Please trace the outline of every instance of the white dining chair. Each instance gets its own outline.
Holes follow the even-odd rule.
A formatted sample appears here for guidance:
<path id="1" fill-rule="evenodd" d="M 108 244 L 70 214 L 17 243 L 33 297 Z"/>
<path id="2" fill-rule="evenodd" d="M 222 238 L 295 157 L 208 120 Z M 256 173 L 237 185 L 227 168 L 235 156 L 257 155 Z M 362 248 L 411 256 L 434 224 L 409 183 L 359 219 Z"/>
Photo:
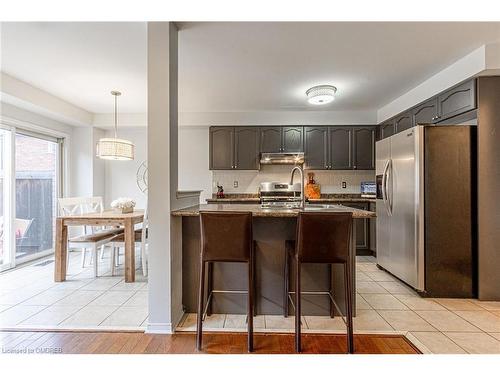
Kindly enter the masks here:
<path id="1" fill-rule="evenodd" d="M 91 250 L 91 263 L 94 267 L 94 277 L 98 276 L 98 258 L 97 249 L 104 251 L 105 246 L 109 244 L 113 237 L 123 232 L 123 228 L 105 229 L 102 227 L 87 226 L 83 226 L 83 234 L 72 238 L 68 239 L 68 249 L 82 249 L 81 265 L 84 269 L 87 250 Z M 58 198 L 60 216 L 64 216 L 79 215 L 89 213 L 103 212 L 103 206 L 102 197 L 72 197 L 70 198 Z M 69 261 L 69 255 L 66 260 Z"/>
<path id="2" fill-rule="evenodd" d="M 143 276 L 147 276 L 147 248 L 148 232 L 147 228 L 148 224 L 148 219 L 147 204 L 144 213 L 143 220 L 141 228 L 134 231 L 135 241 L 135 246 L 140 245 L 140 256 Z M 110 244 L 113 248 L 110 264 L 113 277 L 116 271 L 116 267 L 119 265 L 120 249 L 125 247 L 124 240 L 124 234 L 119 234 L 112 239 Z"/>

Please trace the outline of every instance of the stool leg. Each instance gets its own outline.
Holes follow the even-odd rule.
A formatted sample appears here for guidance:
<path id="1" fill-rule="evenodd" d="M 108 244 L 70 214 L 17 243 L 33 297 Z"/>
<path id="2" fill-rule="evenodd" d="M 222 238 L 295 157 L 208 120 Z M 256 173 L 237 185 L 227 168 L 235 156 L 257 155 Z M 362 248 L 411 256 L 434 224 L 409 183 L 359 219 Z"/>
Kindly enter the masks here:
<path id="1" fill-rule="evenodd" d="M 329 292 L 331 296 L 330 301 L 330 317 L 333 318 L 334 318 L 335 314 L 335 307 L 332 300 L 333 296 L 333 289 L 334 281 L 333 277 L 334 275 L 333 268 L 333 264 L 330 264 L 329 266 L 330 286 Z"/>
<path id="2" fill-rule="evenodd" d="M 284 289 L 283 310 L 283 315 L 285 318 L 288 317 L 289 313 L 289 300 L 288 302 L 289 294 L 289 287 L 290 277 L 289 273 L 290 265 L 290 258 L 287 249 L 285 252 L 284 273 Z"/>
<path id="3" fill-rule="evenodd" d="M 252 255 L 248 265 L 248 303 L 247 309 L 248 319 L 248 352 L 253 352 L 253 326 L 254 304 L 254 274 L 253 259 Z"/>
<path id="4" fill-rule="evenodd" d="M 196 346 L 198 351 L 200 351 L 202 347 L 202 320 L 204 300 L 204 290 L 205 268 L 205 264 L 202 259 L 200 263 L 199 286 L 198 304 L 197 321 L 197 344 Z"/>
<path id="5" fill-rule="evenodd" d="M 257 316 L 256 299 L 257 293 L 256 278 L 257 280 L 256 273 L 256 248 L 255 243 L 254 241 L 253 254 L 252 261 L 251 263 L 253 268 L 252 272 L 253 278 L 253 284 L 252 282 L 253 290 L 253 316 Z"/>
<path id="6" fill-rule="evenodd" d="M 296 348 L 296 352 L 300 353 L 302 349 L 301 346 L 301 284 L 300 279 L 301 269 L 301 265 L 300 261 L 296 260 L 296 277 L 295 300 L 295 330 Z"/>
<path id="7" fill-rule="evenodd" d="M 353 309 L 351 277 L 351 273 L 350 268 L 348 263 L 344 263 L 344 269 L 345 281 L 344 279 L 345 287 L 346 314 L 347 326 L 347 339 L 348 353 L 350 354 L 354 353 L 354 348 L 353 325 Z"/>
<path id="8" fill-rule="evenodd" d="M 207 298 L 209 298 L 211 293 L 212 293 L 213 287 L 213 262 L 208 262 L 207 267 L 208 267 L 207 274 Z M 210 299 L 209 304 L 207 308 L 207 316 L 211 316 L 212 314 L 212 305 L 213 295 Z"/>

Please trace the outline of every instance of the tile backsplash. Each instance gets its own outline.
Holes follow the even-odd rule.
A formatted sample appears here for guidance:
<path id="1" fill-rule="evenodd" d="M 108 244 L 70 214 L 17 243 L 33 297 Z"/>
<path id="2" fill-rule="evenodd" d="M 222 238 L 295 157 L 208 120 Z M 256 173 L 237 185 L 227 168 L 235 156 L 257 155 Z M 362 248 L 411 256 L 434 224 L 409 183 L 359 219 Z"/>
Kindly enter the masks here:
<path id="1" fill-rule="evenodd" d="M 223 186 L 226 193 L 257 193 L 260 183 L 270 181 L 285 182 L 289 182 L 292 167 L 284 165 L 263 165 L 260 171 L 212 171 L 212 190 L 215 194 L 217 190 L 217 183 Z M 315 171 L 306 171 L 304 173 L 304 177 L 307 182 L 307 172 L 313 172 L 316 182 L 321 185 L 321 193 L 338 193 L 355 194 L 360 193 L 360 183 L 364 181 L 375 181 L 375 171 L 362 171 L 358 170 L 354 171 L 325 171 L 321 170 Z M 346 188 L 342 188 L 342 182 L 346 182 Z M 297 178 L 298 174 L 294 177 Z"/>

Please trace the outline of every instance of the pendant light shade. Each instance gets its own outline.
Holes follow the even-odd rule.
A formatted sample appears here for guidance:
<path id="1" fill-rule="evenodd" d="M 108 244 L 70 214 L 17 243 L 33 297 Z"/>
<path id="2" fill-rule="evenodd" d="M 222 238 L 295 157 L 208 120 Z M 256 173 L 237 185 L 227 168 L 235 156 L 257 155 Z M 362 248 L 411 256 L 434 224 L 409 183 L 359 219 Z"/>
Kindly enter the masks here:
<path id="1" fill-rule="evenodd" d="M 102 138 L 98 141 L 97 146 L 96 153 L 97 157 L 102 159 L 113 160 L 134 160 L 134 155 L 135 147 L 133 143 L 127 140 L 117 138 L 117 97 L 121 95 L 121 93 L 117 91 L 112 91 L 111 93 L 114 97 L 114 112 L 115 138 Z"/>
<path id="2" fill-rule="evenodd" d="M 97 156 L 102 159 L 115 160 L 134 160 L 134 144 L 127 140 L 116 138 L 101 138 L 97 144 Z"/>

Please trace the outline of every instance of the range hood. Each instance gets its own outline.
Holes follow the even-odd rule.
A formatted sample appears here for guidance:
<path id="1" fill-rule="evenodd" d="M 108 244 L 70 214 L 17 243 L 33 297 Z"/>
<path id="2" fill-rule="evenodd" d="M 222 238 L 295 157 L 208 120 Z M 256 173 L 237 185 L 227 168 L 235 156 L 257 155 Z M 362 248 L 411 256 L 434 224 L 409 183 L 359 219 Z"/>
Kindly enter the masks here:
<path id="1" fill-rule="evenodd" d="M 295 153 L 261 153 L 260 165 L 265 165 L 272 164 L 275 165 L 299 165 L 304 163 L 304 152 L 297 152 Z"/>

